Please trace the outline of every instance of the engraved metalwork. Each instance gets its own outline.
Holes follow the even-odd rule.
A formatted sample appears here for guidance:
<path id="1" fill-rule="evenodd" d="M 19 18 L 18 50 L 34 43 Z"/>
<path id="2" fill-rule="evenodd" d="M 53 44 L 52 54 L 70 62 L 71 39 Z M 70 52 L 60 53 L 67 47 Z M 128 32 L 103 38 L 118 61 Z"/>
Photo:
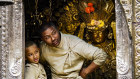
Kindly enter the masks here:
<path id="1" fill-rule="evenodd" d="M 140 3 L 140 0 L 136 0 L 137 3 Z"/>
<path id="2" fill-rule="evenodd" d="M 2 62 L 1 68 L 1 72 L 2 72 L 1 76 L 2 78 L 6 78 L 6 71 L 7 67 L 6 69 L 7 63 L 6 65 L 7 61 L 6 56 L 8 52 L 7 49 L 7 35 L 8 35 L 7 33 L 8 29 L 7 31 L 6 18 L 7 18 L 6 13 L 7 13 L 6 8 L 4 5 L 1 9 L 1 19 L 2 33 L 1 31 L 2 38 L 1 36 L 2 40 L 1 42 L 2 48 L 2 49 L 1 53 L 2 51 L 1 56 L 1 64 Z"/>
<path id="3" fill-rule="evenodd" d="M 135 2 L 134 8 L 135 6 L 134 10 L 135 8 L 134 15 L 134 21 L 135 21 L 133 25 L 134 27 L 133 26 L 134 32 L 133 30 L 134 38 L 133 36 L 134 40 L 134 44 L 135 54 L 135 78 L 138 79 L 140 78 L 140 24 L 139 26 L 140 20 L 140 6 L 139 8 L 140 4 L 140 1 L 138 0 L 133 1 Z"/>
<path id="4" fill-rule="evenodd" d="M 126 18 L 125 13 L 121 4 L 119 0 L 116 0 L 115 4 L 116 4 L 115 8 L 116 14 L 116 44 L 117 42 L 116 50 L 117 54 L 116 59 L 117 67 L 116 67 L 118 75 L 117 74 L 118 78 L 119 79 L 133 79 L 132 72 L 133 74 L 132 69 L 132 55 L 131 57 L 132 53 L 132 41 L 129 31 L 129 29 Z"/>
<path id="5" fill-rule="evenodd" d="M 129 30 L 131 33 L 132 36 L 132 0 L 120 0 L 120 1 L 125 12 L 125 14 L 129 28 Z"/>
<path id="6" fill-rule="evenodd" d="M 1 40 L 3 41 L 0 41 L 1 49 L 2 52 L 0 52 L 1 56 L 0 63 L 1 63 L 0 68 L 0 79 L 23 79 L 24 77 L 24 22 L 23 9 L 23 5 L 21 0 L 15 0 L 14 3 L 15 4 L 8 5 L 4 5 L 0 6 L 0 15 L 1 13 L 0 19 L 1 23 L 0 24 L 1 28 L 1 32 L 0 35 L 2 36 L 0 39 Z"/>

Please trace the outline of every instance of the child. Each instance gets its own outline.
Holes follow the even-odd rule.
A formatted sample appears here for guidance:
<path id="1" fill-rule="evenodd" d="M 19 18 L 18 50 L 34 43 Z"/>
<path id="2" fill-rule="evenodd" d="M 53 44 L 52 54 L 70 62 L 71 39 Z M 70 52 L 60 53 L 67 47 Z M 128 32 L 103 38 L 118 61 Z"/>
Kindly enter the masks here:
<path id="1" fill-rule="evenodd" d="M 27 64 L 25 66 L 25 79 L 47 79 L 47 77 L 43 66 L 39 63 L 39 59 L 40 55 L 39 48 L 38 49 L 37 44 L 33 43 L 35 42 L 29 41 L 27 43 L 26 41 L 25 48 L 25 58 L 27 62 Z"/>

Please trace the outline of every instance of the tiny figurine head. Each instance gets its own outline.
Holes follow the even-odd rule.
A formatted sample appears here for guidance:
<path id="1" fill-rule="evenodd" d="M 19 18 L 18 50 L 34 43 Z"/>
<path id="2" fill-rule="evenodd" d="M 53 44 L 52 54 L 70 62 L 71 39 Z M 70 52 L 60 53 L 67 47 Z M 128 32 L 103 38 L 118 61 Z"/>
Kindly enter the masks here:
<path id="1" fill-rule="evenodd" d="M 29 42 L 26 42 L 25 47 L 25 59 L 26 59 L 28 63 L 37 63 L 35 64 L 39 63 L 40 52 L 38 47 L 37 44 L 31 41 L 27 41 Z"/>
<path id="2" fill-rule="evenodd" d="M 106 37 L 105 32 L 106 31 L 94 31 L 92 32 L 93 42 L 96 43 L 100 43 L 105 41 L 105 35 Z"/>
<path id="3" fill-rule="evenodd" d="M 99 29 L 87 29 L 87 32 L 89 40 L 93 42 L 94 43 L 101 43 L 105 41 L 107 37 L 108 33 L 107 27 L 106 29 L 102 29 L 98 28 Z"/>

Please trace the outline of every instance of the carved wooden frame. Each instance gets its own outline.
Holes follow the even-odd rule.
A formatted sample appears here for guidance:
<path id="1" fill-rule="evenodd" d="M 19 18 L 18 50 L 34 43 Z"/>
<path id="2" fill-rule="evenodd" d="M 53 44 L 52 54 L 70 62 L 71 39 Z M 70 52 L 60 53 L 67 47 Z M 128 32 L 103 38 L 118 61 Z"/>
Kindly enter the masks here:
<path id="1" fill-rule="evenodd" d="M 10 5 L 6 5 L 0 6 L 0 73 L 0 79 L 24 79 L 24 53 L 25 31 L 24 18 L 23 5 L 22 0 L 14 0 L 14 4 Z M 140 59 L 140 26 L 139 24 L 140 20 L 139 15 L 140 17 L 140 11 L 138 6 L 140 6 L 140 2 L 139 0 L 135 0 L 133 3 L 132 0 L 128 0 L 132 2 L 132 4 L 131 6 L 129 5 L 131 13 L 133 14 L 127 16 L 126 9 L 128 9 L 123 6 L 127 6 L 125 4 L 121 5 L 120 1 L 128 1 L 126 0 L 115 0 L 116 21 L 116 40 L 117 44 L 116 49 L 117 54 L 116 58 L 116 62 L 117 66 L 116 65 L 117 73 L 117 79 L 130 79 L 139 78 L 140 68 L 139 57 Z M 131 21 L 128 21 L 128 17 L 129 19 Z M 135 63 L 132 62 L 135 61 Z M 135 73 L 135 74 L 132 73 L 136 72 Z"/>

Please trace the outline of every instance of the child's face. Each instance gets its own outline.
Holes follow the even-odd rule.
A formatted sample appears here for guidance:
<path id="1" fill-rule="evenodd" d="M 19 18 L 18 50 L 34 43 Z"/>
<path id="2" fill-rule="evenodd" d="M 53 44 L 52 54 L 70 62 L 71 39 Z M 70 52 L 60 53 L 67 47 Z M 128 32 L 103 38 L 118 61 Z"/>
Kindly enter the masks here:
<path id="1" fill-rule="evenodd" d="M 26 55 L 24 56 L 26 56 L 26 60 L 30 63 L 36 63 L 36 65 L 39 61 L 39 48 L 35 45 L 33 45 L 31 46 L 27 48 L 26 47 L 25 53 L 26 51 Z"/>

